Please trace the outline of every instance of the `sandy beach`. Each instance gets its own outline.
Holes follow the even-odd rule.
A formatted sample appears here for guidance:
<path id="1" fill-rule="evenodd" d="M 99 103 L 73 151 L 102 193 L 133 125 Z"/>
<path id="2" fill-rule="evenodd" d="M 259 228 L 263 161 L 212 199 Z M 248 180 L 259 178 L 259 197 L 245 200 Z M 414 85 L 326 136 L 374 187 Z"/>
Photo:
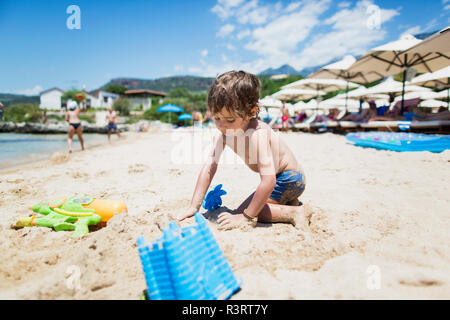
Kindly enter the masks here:
<path id="1" fill-rule="evenodd" d="M 220 165 L 211 186 L 221 183 L 228 194 L 223 197 L 223 208 L 207 214 L 209 225 L 237 277 L 242 280 L 242 290 L 231 299 L 450 299 L 450 150 L 437 154 L 427 152 L 401 153 L 355 147 L 347 143 L 344 136 L 330 134 L 284 133 L 280 135 L 293 151 L 307 174 L 307 188 L 301 199 L 313 208 L 309 229 L 304 231 L 287 224 L 259 224 L 252 230 L 219 230 L 215 221 L 218 213 L 227 209 L 235 209 L 258 185 L 259 177 L 238 161 Z M 141 234 L 151 241 L 161 236 L 161 231 L 189 204 L 201 163 L 173 163 L 172 158 L 175 143 L 170 132 L 126 133 L 122 140 L 73 154 L 55 154 L 48 160 L 0 171 L 0 299 L 139 299 L 146 286 L 136 246 L 136 238 Z M 31 215 L 30 205 L 41 200 L 50 200 L 59 196 L 83 196 L 123 200 L 128 206 L 128 214 L 115 216 L 106 225 L 79 239 L 71 238 L 71 232 L 56 232 L 50 229 L 37 227 L 15 230 L 10 227 L 19 217 Z M 80 270 L 79 285 L 73 285 L 74 270 Z M 179 223 L 183 226 L 194 223 L 194 218 Z M 211 137 L 207 130 L 200 134 Z M 191 137 L 190 132 L 180 133 Z"/>

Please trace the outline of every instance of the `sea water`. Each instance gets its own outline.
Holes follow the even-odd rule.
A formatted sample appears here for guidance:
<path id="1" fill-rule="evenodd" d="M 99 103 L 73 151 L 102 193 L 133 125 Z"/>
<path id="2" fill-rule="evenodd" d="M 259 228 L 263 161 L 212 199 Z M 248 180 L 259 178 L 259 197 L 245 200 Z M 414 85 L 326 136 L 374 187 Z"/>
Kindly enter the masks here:
<path id="1" fill-rule="evenodd" d="M 0 168 L 12 166 L 18 164 L 49 158 L 51 154 L 57 151 L 62 152 L 68 152 L 67 138 L 67 134 L 29 134 L 7 133 L 0 133 Z M 96 134 L 83 134 L 83 138 L 85 142 L 85 147 L 95 144 L 99 144 L 104 141 L 106 144 L 107 140 L 106 135 Z M 81 146 L 76 135 L 74 135 L 72 143 L 72 148 L 74 152 L 81 150 Z"/>

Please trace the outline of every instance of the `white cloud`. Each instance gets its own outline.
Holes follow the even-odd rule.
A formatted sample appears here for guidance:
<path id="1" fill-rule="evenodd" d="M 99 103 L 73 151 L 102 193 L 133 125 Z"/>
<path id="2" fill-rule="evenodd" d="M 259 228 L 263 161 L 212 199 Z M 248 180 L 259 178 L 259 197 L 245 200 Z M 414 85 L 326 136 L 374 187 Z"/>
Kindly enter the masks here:
<path id="1" fill-rule="evenodd" d="M 235 51 L 236 49 L 233 45 L 229 43 L 229 44 L 226 45 L 226 47 L 228 50 Z"/>
<path id="2" fill-rule="evenodd" d="M 202 50 L 201 49 L 200 53 L 202 57 L 206 57 L 208 54 L 208 50 L 206 49 Z"/>
<path id="3" fill-rule="evenodd" d="M 241 1 L 228 1 L 228 2 L 219 0 L 217 4 L 210 10 L 224 20 L 233 18 L 241 24 L 255 24 L 253 25 L 263 24 L 276 17 L 281 10 L 282 6 L 280 2 L 273 4 L 259 4 L 259 0 L 251 0 L 247 2 Z"/>
<path id="4" fill-rule="evenodd" d="M 249 36 L 251 33 L 252 32 L 248 29 L 246 29 L 242 31 L 237 34 L 237 38 L 240 40 L 245 37 Z"/>
<path id="5" fill-rule="evenodd" d="M 223 1 L 219 0 L 217 4 L 226 11 L 230 23 L 222 27 L 216 35 L 224 37 L 235 31 L 237 40 L 245 40 L 244 48 L 255 53 L 258 57 L 247 62 L 222 58 L 222 64 L 216 65 L 203 63 L 200 68 L 192 67 L 189 71 L 206 76 L 214 76 L 220 73 L 234 69 L 242 69 L 256 73 L 269 67 L 275 67 L 287 63 L 298 69 L 327 63 L 332 60 L 349 54 L 358 55 L 363 54 L 378 42 L 385 38 L 387 32 L 383 28 L 383 24 L 399 14 L 400 8 L 388 9 L 380 8 L 374 4 L 374 0 L 360 0 L 353 5 L 348 1 L 342 1 L 337 4 L 338 10 L 334 12 L 329 11 L 331 4 L 331 0 L 308 0 L 292 2 L 283 7 L 280 2 L 273 4 L 261 4 L 256 0 L 252 0 L 231 6 L 225 6 Z M 375 25 L 368 25 L 374 13 L 369 8 L 376 9 L 379 24 Z M 409 26 L 411 32 L 424 31 L 418 26 L 413 27 Z M 246 25 L 246 29 L 240 29 L 239 24 Z M 331 16 L 323 16 L 328 11 Z"/>
<path id="6" fill-rule="evenodd" d="M 183 66 L 181 65 L 176 65 L 175 64 L 174 69 L 176 72 L 181 72 L 183 70 Z"/>
<path id="7" fill-rule="evenodd" d="M 238 6 L 245 0 L 218 0 L 218 2 L 211 10 L 212 12 L 216 14 L 223 20 L 227 19 L 230 15 L 231 16 L 234 12 L 233 8 Z"/>
<path id="8" fill-rule="evenodd" d="M 322 13 L 328 9 L 329 0 L 324 0 L 315 2 L 310 1 L 304 4 L 299 11 L 291 13 L 281 16 L 264 26 L 253 30 L 252 39 L 246 44 L 245 48 L 254 51 L 268 59 L 270 64 L 273 65 L 280 61 L 286 61 L 291 54 L 296 50 L 298 44 L 307 38 L 314 26 L 318 25 L 320 21 L 318 18 Z"/>
<path id="9" fill-rule="evenodd" d="M 248 3 L 241 8 L 237 13 L 237 21 L 242 24 L 250 23 L 251 24 L 263 24 L 267 22 L 269 18 L 271 11 L 270 6 L 258 6 L 258 0 L 253 0 Z"/>
<path id="10" fill-rule="evenodd" d="M 216 36 L 219 37 L 225 37 L 232 33 L 235 30 L 235 26 L 231 24 L 227 24 L 223 26 L 222 26 L 218 32 L 217 32 Z"/>
<path id="11" fill-rule="evenodd" d="M 288 6 L 285 10 L 286 12 L 290 12 L 295 10 L 298 9 L 298 8 L 301 4 L 301 2 L 293 2 L 288 5 Z"/>
<path id="12" fill-rule="evenodd" d="M 43 90 L 43 89 L 40 85 L 36 85 L 34 88 L 30 89 L 19 90 L 16 92 L 17 94 L 28 95 L 39 95 Z"/>
<path id="13" fill-rule="evenodd" d="M 411 27 L 406 30 L 402 33 L 402 36 L 408 34 L 412 35 L 417 34 L 419 34 L 423 32 L 420 26 L 413 26 L 415 27 Z"/>
<path id="14" fill-rule="evenodd" d="M 400 13 L 395 10 L 380 9 L 379 13 L 380 21 L 380 29 L 370 28 L 367 21 L 368 17 L 367 7 L 373 4 L 370 0 L 360 0 L 353 9 L 343 9 L 324 21 L 324 23 L 331 26 L 331 31 L 324 34 L 319 34 L 297 55 L 291 61 L 292 66 L 299 69 L 309 66 L 324 64 L 335 58 L 339 58 L 347 54 L 359 55 L 366 53 L 373 43 L 384 39 L 386 31 L 381 28 L 382 24 Z M 333 48 L 329 51 L 327 48 Z"/>
<path id="15" fill-rule="evenodd" d="M 351 3 L 350 2 L 342 1 L 344 2 L 340 2 L 338 5 L 339 8 L 346 8 L 351 6 Z"/>

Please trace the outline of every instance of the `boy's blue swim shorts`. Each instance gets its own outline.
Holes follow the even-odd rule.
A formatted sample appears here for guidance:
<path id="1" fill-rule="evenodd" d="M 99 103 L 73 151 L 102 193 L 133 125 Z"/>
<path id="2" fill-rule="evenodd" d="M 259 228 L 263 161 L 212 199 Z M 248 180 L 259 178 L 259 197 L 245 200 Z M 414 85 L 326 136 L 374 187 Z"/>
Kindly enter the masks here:
<path id="1" fill-rule="evenodd" d="M 292 171 L 288 171 L 282 172 L 276 175 L 276 184 L 273 191 L 270 196 L 270 198 L 282 204 L 286 204 L 288 202 L 296 199 L 304 192 L 305 188 L 305 182 L 304 175 L 298 171 L 294 170 Z"/>

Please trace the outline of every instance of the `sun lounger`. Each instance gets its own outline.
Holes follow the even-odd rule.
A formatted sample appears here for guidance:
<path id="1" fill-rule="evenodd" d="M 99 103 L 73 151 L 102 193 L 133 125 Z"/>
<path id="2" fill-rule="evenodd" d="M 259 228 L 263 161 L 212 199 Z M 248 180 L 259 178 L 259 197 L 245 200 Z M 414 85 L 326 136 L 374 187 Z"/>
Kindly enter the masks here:
<path id="1" fill-rule="evenodd" d="M 424 128 L 429 129 L 427 128 L 434 129 L 438 128 L 437 129 L 445 127 L 450 127 L 450 120 L 435 120 L 431 121 L 420 121 L 412 122 L 410 126 L 411 126 L 411 129 L 419 129 Z"/>
<path id="2" fill-rule="evenodd" d="M 432 132 L 449 134 L 450 132 L 450 120 L 435 120 L 431 121 L 415 121 L 411 123 L 410 128 L 411 131 L 420 132 Z"/>
<path id="3" fill-rule="evenodd" d="M 318 114 L 313 114 L 304 121 L 302 123 L 298 123 L 294 124 L 294 128 L 297 129 L 309 131 L 311 127 L 311 123 L 313 122 L 317 115 Z"/>
<path id="4" fill-rule="evenodd" d="M 294 126 L 295 129 L 304 130 L 309 130 L 310 126 L 310 124 L 308 123 L 302 122 L 304 123 L 295 123 Z"/>
<path id="5" fill-rule="evenodd" d="M 367 123 L 362 123 L 361 128 L 368 130 L 381 130 L 398 131 L 402 130 L 407 131 L 441 131 L 446 132 L 450 131 L 450 120 L 435 120 L 433 121 L 374 121 Z"/>
<path id="6" fill-rule="evenodd" d="M 361 123 L 360 126 L 362 128 L 371 130 L 380 129 L 395 130 L 393 131 L 399 130 L 399 122 L 404 123 L 406 122 L 404 121 L 370 121 L 372 122 L 365 123 Z"/>
<path id="7" fill-rule="evenodd" d="M 359 123 L 358 123 L 351 121 L 339 121 L 339 126 L 344 129 L 354 129 L 359 127 Z"/>
<path id="8" fill-rule="evenodd" d="M 327 121 L 323 122 L 319 122 L 311 123 L 310 126 L 310 131 L 320 130 L 322 129 L 323 131 L 327 129 L 333 129 L 338 127 L 339 126 L 338 122 L 334 121 Z"/>

